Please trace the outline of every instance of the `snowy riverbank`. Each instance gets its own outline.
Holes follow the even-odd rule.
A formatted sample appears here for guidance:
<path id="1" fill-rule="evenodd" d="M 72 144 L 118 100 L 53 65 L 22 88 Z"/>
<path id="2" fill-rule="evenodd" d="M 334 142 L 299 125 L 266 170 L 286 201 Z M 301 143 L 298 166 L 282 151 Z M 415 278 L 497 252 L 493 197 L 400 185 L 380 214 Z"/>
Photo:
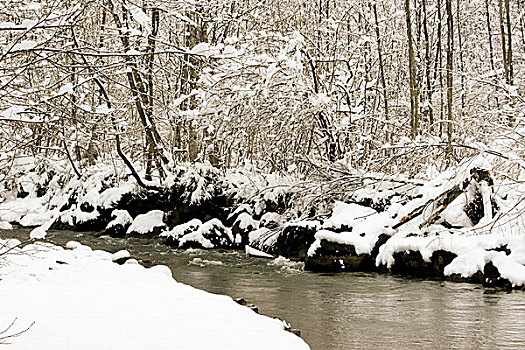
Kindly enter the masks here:
<path id="1" fill-rule="evenodd" d="M 302 339 L 284 330 L 285 325 L 282 321 L 259 315 L 247 308 L 236 303 L 229 297 L 207 293 L 177 282 L 172 278 L 170 269 L 165 266 L 143 267 L 131 259 L 121 266 L 111 261 L 121 256 L 103 251 L 92 251 L 89 247 L 70 243 L 67 249 L 43 243 L 34 243 L 0 256 L 0 328 L 8 330 L 0 335 L 0 344 L 10 343 L 9 349 L 138 349 L 279 349 L 288 350 L 309 348 Z M 0 254 L 20 242 L 0 240 Z M 19 332 L 23 333 L 16 337 L 4 338 Z"/>
<path id="2" fill-rule="evenodd" d="M 360 180 L 339 198 L 330 196 L 307 207 L 301 205 L 308 198 L 322 195 L 309 191 L 321 183 L 311 182 L 309 189 L 298 191 L 302 184 L 296 178 L 243 170 L 223 172 L 208 165 L 178 166 L 173 168 L 165 182 L 154 190 L 146 190 L 137 186 L 131 177 L 118 177 L 106 166 L 95 166 L 79 179 L 51 164 L 23 163 L 14 167 L 12 180 L 3 182 L 5 200 L 0 205 L 0 227 L 8 228 L 13 223 L 37 228 L 30 235 L 37 238 L 44 237 L 47 229 L 87 230 L 115 237 L 142 237 L 155 238 L 174 248 L 180 249 L 197 248 L 243 249 L 248 245 L 268 255 L 304 261 L 306 270 L 321 272 L 365 271 L 388 272 L 409 276 L 479 283 L 505 289 L 525 287 L 525 228 L 522 221 L 525 205 L 522 184 L 497 175 L 488 159 L 479 155 L 441 173 L 434 171 L 417 178 L 355 173 L 347 177 Z"/>

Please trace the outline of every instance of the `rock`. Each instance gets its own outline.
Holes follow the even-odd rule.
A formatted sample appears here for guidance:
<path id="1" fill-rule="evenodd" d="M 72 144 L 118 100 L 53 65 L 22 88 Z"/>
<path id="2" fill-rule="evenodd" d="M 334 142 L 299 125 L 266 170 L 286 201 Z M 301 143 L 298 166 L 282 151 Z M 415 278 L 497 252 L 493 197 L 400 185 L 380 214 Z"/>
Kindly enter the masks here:
<path id="1" fill-rule="evenodd" d="M 133 219 L 130 214 L 125 210 L 121 210 L 117 209 L 112 212 L 111 216 L 114 220 L 110 221 L 103 232 L 103 234 L 110 235 L 111 237 L 115 237 L 120 238 L 124 237 L 128 229 L 132 223 Z"/>
<path id="2" fill-rule="evenodd" d="M 198 230 L 202 223 L 199 219 L 194 219 L 182 224 L 178 225 L 168 231 L 164 231 L 160 236 L 165 238 L 165 244 L 175 248 L 179 248 L 180 243 L 180 239 L 185 236 Z"/>
<path id="3" fill-rule="evenodd" d="M 476 273 L 469 277 L 464 277 L 458 274 L 453 274 L 449 276 L 445 276 L 445 279 L 449 281 L 463 283 L 467 283 L 482 284 L 483 282 L 483 273 L 480 271 L 476 272 Z"/>
<path id="4" fill-rule="evenodd" d="M 226 225 L 231 227 L 236 222 L 240 215 L 244 213 L 249 214 L 252 218 L 253 214 L 253 211 L 250 205 L 246 203 L 245 203 L 238 205 L 228 216 L 225 222 Z"/>
<path id="5" fill-rule="evenodd" d="M 482 284 L 486 287 L 494 287 L 499 289 L 508 290 L 512 290 L 513 287 L 511 282 L 506 279 L 501 277 L 500 273 L 496 266 L 494 266 L 492 262 L 490 262 L 484 265 L 483 278 Z"/>
<path id="6" fill-rule="evenodd" d="M 163 211 L 157 210 L 152 210 L 145 214 L 141 214 L 135 217 L 133 221 L 126 232 L 127 236 L 128 235 L 140 237 L 149 238 L 160 235 L 161 232 L 165 229 L 165 225 L 163 221 L 164 215 Z"/>
<path id="7" fill-rule="evenodd" d="M 232 233 L 236 238 L 238 234 L 241 240 L 236 243 L 240 246 L 246 246 L 249 242 L 249 233 L 257 229 L 259 224 L 253 219 L 251 215 L 246 212 L 241 212 L 238 216 L 234 222 L 232 228 Z"/>
<path id="8" fill-rule="evenodd" d="M 433 278 L 444 278 L 444 269 L 457 255 L 448 251 L 438 250 L 431 255 L 430 262 L 425 261 L 422 257 L 421 253 L 412 251 L 395 253 L 393 257 L 395 261 L 391 269 L 391 273 L 407 276 Z"/>
<path id="9" fill-rule="evenodd" d="M 285 330 L 293 334 L 294 334 L 299 337 L 301 337 L 301 331 L 298 329 L 292 328 L 287 329 Z"/>
<path id="10" fill-rule="evenodd" d="M 113 254 L 112 255 L 111 257 L 112 261 L 120 265 L 124 264 L 125 262 L 131 258 L 129 251 L 125 250 L 120 250 Z"/>
<path id="11" fill-rule="evenodd" d="M 357 255 L 353 245 L 347 245 L 329 241 L 321 240 L 320 247 L 316 250 L 314 255 L 307 257 L 305 264 L 305 270 L 317 272 L 332 272 L 355 271 L 376 271 L 375 260 L 371 255 L 367 254 Z"/>
<path id="12" fill-rule="evenodd" d="M 263 215 L 260 220 L 259 226 L 260 228 L 265 227 L 265 228 L 274 229 L 279 227 L 281 223 L 282 220 L 280 215 L 274 212 L 268 212 Z"/>
<path id="13" fill-rule="evenodd" d="M 185 249 L 192 248 L 221 248 L 232 247 L 234 243 L 233 235 L 230 229 L 225 227 L 219 219 L 212 219 L 203 224 L 195 231 L 181 237 L 179 241 L 179 248 Z"/>
<path id="14" fill-rule="evenodd" d="M 256 313 L 258 313 L 258 307 L 254 304 L 247 303 L 247 301 L 243 298 L 237 298 L 233 300 L 240 305 L 248 307 L 250 309 Z"/>
<path id="15" fill-rule="evenodd" d="M 379 247 L 385 243 L 391 236 L 382 233 L 378 238 L 370 254 L 357 254 L 354 245 L 337 243 L 324 240 L 320 240 L 320 245 L 315 251 L 314 255 L 306 257 L 305 270 L 320 272 L 341 272 L 345 271 L 362 272 L 387 272 L 386 266 L 376 266 L 375 261 L 379 251 Z"/>
<path id="16" fill-rule="evenodd" d="M 277 238 L 276 245 L 276 250 L 277 254 L 295 260 L 306 260 L 308 249 L 315 240 L 315 234 L 320 227 L 320 222 L 316 221 L 305 221 L 301 222 L 287 224 Z"/>
<path id="17" fill-rule="evenodd" d="M 273 255 L 276 254 L 275 249 L 275 245 L 279 232 L 265 227 L 262 227 L 249 233 L 249 245 L 265 253 Z"/>

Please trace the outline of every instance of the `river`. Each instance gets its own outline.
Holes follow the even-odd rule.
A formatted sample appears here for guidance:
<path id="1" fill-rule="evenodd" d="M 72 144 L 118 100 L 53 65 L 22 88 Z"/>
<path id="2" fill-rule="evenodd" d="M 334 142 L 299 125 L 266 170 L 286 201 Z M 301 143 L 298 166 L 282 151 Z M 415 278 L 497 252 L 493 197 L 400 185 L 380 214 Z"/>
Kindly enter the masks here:
<path id="1" fill-rule="evenodd" d="M 114 252 L 121 249 L 129 250 L 132 256 L 149 264 L 164 264 L 170 267 L 177 281 L 214 293 L 225 294 L 236 298 L 240 297 L 258 306 L 260 313 L 284 319 L 301 330 L 303 339 L 315 350 L 380 349 L 525 349 L 525 292 L 494 292 L 475 285 L 447 282 L 408 279 L 389 275 L 364 273 L 320 274 L 303 271 L 301 264 L 246 257 L 243 251 L 192 250 L 184 252 L 173 250 L 155 240 L 96 238 L 88 233 L 61 231 L 52 231 L 47 234 L 50 241 L 62 244 L 74 239 L 95 249 L 102 249 Z M 28 230 L 0 231 L 0 237 L 24 239 L 28 236 Z"/>

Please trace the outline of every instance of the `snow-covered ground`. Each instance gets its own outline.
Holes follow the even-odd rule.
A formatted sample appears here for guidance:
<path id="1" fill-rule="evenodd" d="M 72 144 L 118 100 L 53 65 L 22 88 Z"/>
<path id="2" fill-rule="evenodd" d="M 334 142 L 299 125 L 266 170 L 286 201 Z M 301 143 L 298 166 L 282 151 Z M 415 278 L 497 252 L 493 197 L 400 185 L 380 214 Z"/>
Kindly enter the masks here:
<path id="1" fill-rule="evenodd" d="M 281 321 L 257 314 L 226 296 L 211 294 L 177 282 L 173 278 L 169 268 L 161 265 L 146 269 L 131 258 L 123 266 L 111 262 L 118 257 L 104 251 L 92 251 L 89 247 L 78 244 L 68 244 L 71 250 L 44 243 L 37 243 L 14 249 L 7 254 L 1 254 L 19 242 L 14 240 L 6 241 L 0 239 L 0 330 L 9 329 L 0 336 L 0 343 L 10 343 L 6 349 L 76 349 L 127 349 L 284 349 L 289 350 L 310 348 L 302 339 L 284 330 L 285 324 Z M 2 339 L 2 338 L 28 329 L 17 337 Z"/>

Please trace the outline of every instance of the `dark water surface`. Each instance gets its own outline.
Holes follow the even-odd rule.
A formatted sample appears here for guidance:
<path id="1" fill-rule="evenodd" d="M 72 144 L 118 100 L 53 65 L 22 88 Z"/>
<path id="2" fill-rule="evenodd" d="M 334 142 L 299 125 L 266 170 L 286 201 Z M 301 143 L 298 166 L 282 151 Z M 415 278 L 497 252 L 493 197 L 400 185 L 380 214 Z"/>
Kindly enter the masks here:
<path id="1" fill-rule="evenodd" d="M 91 234 L 64 231 L 49 232 L 48 239 L 61 245 L 73 239 L 94 248 L 114 252 L 121 249 L 128 249 L 133 256 L 148 263 L 169 265 L 176 280 L 213 293 L 225 294 L 235 298 L 241 297 L 258 306 L 260 313 L 284 319 L 302 331 L 302 336 L 313 350 L 374 349 L 525 349 L 525 292 L 496 293 L 480 288 L 475 285 L 407 279 L 380 274 L 350 273 L 330 275 L 304 272 L 301 265 L 281 263 L 273 260 L 250 258 L 240 251 L 213 251 L 195 250 L 183 252 L 173 250 L 156 241 L 137 239 L 94 238 Z M 0 231 L 0 238 L 28 238 L 28 230 Z"/>

